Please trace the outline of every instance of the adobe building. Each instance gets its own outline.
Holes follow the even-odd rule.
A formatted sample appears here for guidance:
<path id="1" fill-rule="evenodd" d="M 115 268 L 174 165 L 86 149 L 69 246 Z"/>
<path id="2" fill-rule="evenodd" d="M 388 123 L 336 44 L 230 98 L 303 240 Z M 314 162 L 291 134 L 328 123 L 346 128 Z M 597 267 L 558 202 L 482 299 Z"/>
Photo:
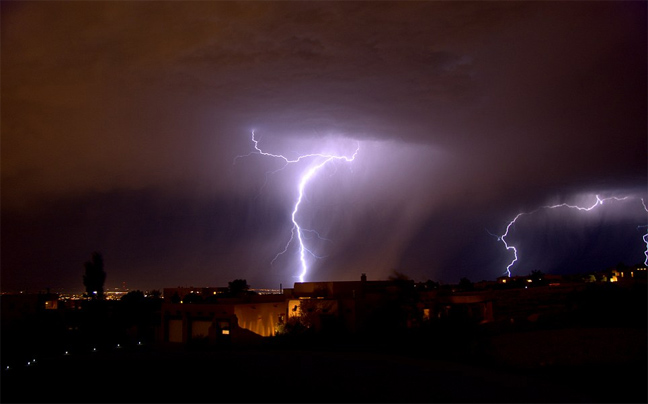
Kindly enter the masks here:
<path id="1" fill-rule="evenodd" d="M 418 327 L 426 320 L 459 318 L 479 324 L 493 321 L 493 295 L 486 292 L 472 292 L 438 295 L 436 291 L 422 291 L 414 281 L 405 279 L 369 281 L 363 273 L 359 281 L 301 282 L 295 283 L 293 288 L 284 288 L 283 294 L 261 295 L 248 295 L 236 298 L 228 297 L 223 293 L 228 288 L 165 288 L 160 335 L 163 344 L 184 344 L 196 341 L 203 341 L 210 344 L 249 342 L 256 338 L 274 336 L 289 322 L 300 322 L 317 331 L 350 333 L 377 332 L 382 333 Z"/>
<path id="2" fill-rule="evenodd" d="M 167 295 L 167 288 L 161 310 L 162 321 L 159 338 L 163 344 L 188 343 L 202 341 L 211 344 L 218 344 L 234 342 L 248 342 L 258 337 L 274 336 L 278 326 L 283 324 L 287 311 L 286 301 L 283 295 L 254 295 L 241 298 L 219 298 L 211 301 L 207 299 L 197 303 L 192 303 L 185 297 L 180 302 L 173 302 Z M 215 291 L 210 289 L 203 294 L 213 296 Z M 175 294 L 175 290 L 170 288 L 171 293 Z M 191 296 L 191 292 L 185 296 Z"/>
<path id="3" fill-rule="evenodd" d="M 340 331 L 351 333 L 373 332 L 386 333 L 393 331 L 420 327 L 424 322 L 439 319 L 454 319 L 481 324 L 494 322 L 493 305 L 495 298 L 491 291 L 478 291 L 458 293 L 441 293 L 437 290 L 425 290 L 423 285 L 407 280 L 368 281 L 366 275 L 362 274 L 360 281 L 311 282 L 295 283 L 294 289 L 286 289 L 288 300 L 288 318 L 309 316 L 307 323 L 321 330 L 332 327 Z"/>
<path id="4" fill-rule="evenodd" d="M 628 286 L 638 284 L 646 285 L 647 273 L 647 269 L 645 265 L 638 265 L 631 267 L 626 267 L 612 268 L 604 273 L 605 279 L 609 282 L 617 282 L 621 285 Z"/>
<path id="5" fill-rule="evenodd" d="M 359 281 L 311 282 L 294 283 L 294 288 L 283 289 L 284 294 L 262 295 L 249 295 L 239 298 L 223 297 L 228 288 L 165 288 L 163 294 L 164 300 L 161 311 L 162 318 L 159 338 L 163 344 L 188 343 L 201 340 L 211 344 L 238 342 L 248 342 L 257 337 L 275 336 L 278 330 L 291 318 L 308 316 L 316 330 L 330 330 L 345 331 L 353 333 L 362 330 L 367 321 L 380 316 L 380 310 L 400 298 L 405 291 L 413 291 L 414 282 L 409 280 L 387 281 L 367 281 L 364 273 Z"/>
<path id="6" fill-rule="evenodd" d="M 435 315 L 440 319 L 448 319 L 467 320 L 479 324 L 490 323 L 494 321 L 493 304 L 495 298 L 493 293 L 489 291 L 487 292 L 467 292 L 457 293 L 450 295 L 437 297 Z"/>
<path id="7" fill-rule="evenodd" d="M 59 309 L 59 294 L 46 292 L 48 293 L 37 293 L 3 294 L 0 298 L 1 317 L 3 321 L 7 321 L 33 317 L 46 311 L 55 310 Z"/>
<path id="8" fill-rule="evenodd" d="M 379 321 L 390 327 L 407 327 L 408 318 L 404 317 L 399 322 L 392 318 L 387 318 L 388 307 L 399 305 L 409 298 L 413 298 L 415 293 L 415 283 L 411 280 L 368 281 L 365 273 L 361 275 L 361 279 L 356 281 L 308 282 L 295 283 L 293 289 L 286 289 L 285 293 L 288 299 L 288 318 L 309 316 L 313 327 L 318 330 L 334 327 L 339 331 L 343 331 L 351 333 L 362 332 Z"/>

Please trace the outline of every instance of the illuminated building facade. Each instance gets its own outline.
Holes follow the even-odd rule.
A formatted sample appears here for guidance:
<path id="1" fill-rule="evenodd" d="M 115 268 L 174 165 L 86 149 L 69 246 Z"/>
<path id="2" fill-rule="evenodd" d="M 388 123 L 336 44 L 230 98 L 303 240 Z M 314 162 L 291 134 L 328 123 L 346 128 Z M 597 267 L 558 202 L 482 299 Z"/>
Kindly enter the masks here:
<path id="1" fill-rule="evenodd" d="M 164 303 L 162 307 L 162 323 L 160 339 L 164 343 L 190 343 L 194 341 L 203 341 L 210 344 L 228 343 L 276 335 L 281 329 L 297 322 L 318 332 L 340 332 L 348 334 L 386 332 L 418 327 L 426 320 L 459 317 L 477 323 L 493 322 L 493 297 L 487 293 L 466 293 L 438 296 L 436 292 L 417 289 L 416 283 L 411 280 L 368 281 L 364 273 L 359 281 L 301 282 L 295 283 L 293 288 L 284 289 L 283 294 L 261 295 L 248 295 L 240 298 L 220 297 L 218 288 L 174 288 L 164 289 Z"/>
<path id="2" fill-rule="evenodd" d="M 184 296 L 180 302 L 173 302 L 165 296 L 165 301 L 162 305 L 161 313 L 162 317 L 160 336 L 162 343 L 188 343 L 201 341 L 210 344 L 215 344 L 248 341 L 255 338 L 275 335 L 277 328 L 284 322 L 287 310 L 286 301 L 283 295 L 253 295 L 240 298 L 225 297 L 212 300 L 206 299 L 198 303 L 192 303 Z M 214 291 L 208 291 L 207 296 L 214 296 Z"/>

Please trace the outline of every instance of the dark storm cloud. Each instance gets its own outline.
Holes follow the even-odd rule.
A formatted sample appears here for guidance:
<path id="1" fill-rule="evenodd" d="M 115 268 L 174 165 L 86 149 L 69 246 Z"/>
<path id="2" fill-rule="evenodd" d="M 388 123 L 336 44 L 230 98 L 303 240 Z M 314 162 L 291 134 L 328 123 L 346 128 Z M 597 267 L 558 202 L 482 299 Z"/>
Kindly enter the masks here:
<path id="1" fill-rule="evenodd" d="M 646 5 L 638 2 L 2 2 L 2 144 L 3 284 L 46 267 L 58 274 L 75 273 L 92 249 L 103 249 L 113 266 L 113 280 L 124 278 L 148 288 L 148 282 L 223 284 L 235 277 L 246 276 L 254 285 L 293 281 L 289 253 L 280 267 L 267 263 L 287 242 L 297 167 L 265 176 L 282 165 L 256 155 L 233 160 L 253 150 L 249 135 L 254 129 L 266 147 L 279 154 L 287 144 L 313 152 L 335 136 L 361 141 L 361 151 L 352 168 L 339 163 L 320 189 L 310 189 L 312 225 L 332 239 L 313 269 L 316 278 L 355 279 L 359 271 L 383 278 L 396 266 L 418 278 L 493 278 L 509 258 L 484 228 L 497 233 L 518 210 L 532 210 L 550 200 L 608 191 L 646 196 Z M 46 242 L 64 233 L 67 241 Z M 646 222 L 640 206 L 635 220 Z M 83 207 L 95 206 L 95 217 Z"/>

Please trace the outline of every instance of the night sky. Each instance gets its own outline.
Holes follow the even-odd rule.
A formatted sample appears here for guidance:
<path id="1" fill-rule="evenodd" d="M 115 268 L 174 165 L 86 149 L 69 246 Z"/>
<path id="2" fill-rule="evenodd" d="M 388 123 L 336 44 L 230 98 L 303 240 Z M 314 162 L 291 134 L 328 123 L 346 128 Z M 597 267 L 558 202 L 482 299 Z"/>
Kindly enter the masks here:
<path id="1" fill-rule="evenodd" d="M 643 263 L 647 215 L 640 198 L 647 198 L 647 7 L 645 2 L 372 2 L 164 2 L 2 1 L 1 278 L 3 291 L 55 289 L 82 290 L 83 263 L 97 250 L 105 256 L 106 288 L 155 289 L 179 286 L 226 286 L 230 280 L 244 278 L 254 288 L 292 287 L 300 270 L 297 243 L 271 263 L 291 237 L 291 217 L 301 176 L 322 158 L 307 158 L 293 164 L 254 151 L 253 132 L 262 151 L 294 158 L 309 153 L 340 153 L 350 157 L 359 146 L 354 162 L 331 161 L 306 184 L 298 221 L 311 232 L 305 233 L 310 251 L 307 281 L 358 280 L 364 272 L 369 280 L 384 279 L 398 271 L 417 281 L 493 280 L 503 275 L 513 256 L 498 238 L 518 212 L 528 212 L 511 227 L 507 241 L 519 248 L 519 261 L 510 269 L 514 275 L 540 270 L 546 273 L 570 273 Z M 552 204 L 594 205 L 597 197 L 628 197 L 609 201 L 587 212 L 567 208 L 538 209 Z"/>

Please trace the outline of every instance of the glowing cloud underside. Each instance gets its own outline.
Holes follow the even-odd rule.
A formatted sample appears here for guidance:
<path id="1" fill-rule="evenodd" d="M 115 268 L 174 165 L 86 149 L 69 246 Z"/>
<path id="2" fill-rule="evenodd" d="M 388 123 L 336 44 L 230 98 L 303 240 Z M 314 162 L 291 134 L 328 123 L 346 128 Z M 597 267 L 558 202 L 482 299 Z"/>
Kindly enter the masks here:
<path id="1" fill-rule="evenodd" d="M 305 161 L 311 161 L 311 164 L 300 177 L 297 185 L 298 195 L 293 208 L 291 216 L 292 226 L 290 237 L 284 249 L 275 256 L 271 263 L 274 263 L 278 257 L 287 252 L 290 246 L 296 239 L 298 244 L 299 254 L 299 261 L 301 270 L 298 276 L 300 282 L 303 282 L 308 272 L 307 254 L 319 259 L 307 246 L 304 240 L 304 232 L 314 232 L 319 238 L 319 234 L 316 231 L 302 228 L 299 223 L 298 218 L 298 213 L 304 198 L 304 192 L 306 187 L 314 178 L 320 170 L 330 163 L 337 161 L 353 162 L 359 150 L 359 143 L 351 156 L 322 153 L 317 153 L 301 155 L 294 159 L 290 159 L 280 154 L 274 154 L 263 151 L 260 147 L 253 131 L 251 140 L 254 144 L 255 151 L 243 156 L 237 156 L 237 158 L 258 154 L 264 156 L 283 160 L 285 164 L 279 169 L 270 173 L 275 173 L 282 170 L 290 164 L 295 164 Z"/>
<path id="2" fill-rule="evenodd" d="M 596 194 L 596 201 L 590 206 L 582 206 L 572 205 L 565 203 L 553 205 L 546 205 L 529 212 L 522 212 L 517 214 L 508 224 L 504 233 L 498 237 L 498 241 L 502 242 L 507 250 L 512 250 L 514 258 L 507 266 L 505 272 L 511 278 L 511 268 L 518 260 L 518 249 L 507 242 L 506 237 L 508 236 L 512 226 L 523 216 L 533 214 L 541 210 L 565 208 L 588 212 L 608 201 L 622 201 L 632 198 L 630 197 L 615 197 L 601 198 Z M 646 249 L 644 253 L 645 257 L 644 263 L 648 266 L 648 233 L 643 236 L 643 240 L 646 245 Z M 648 213 L 648 209 L 645 204 L 642 197 L 640 200 L 644 209 Z"/>

